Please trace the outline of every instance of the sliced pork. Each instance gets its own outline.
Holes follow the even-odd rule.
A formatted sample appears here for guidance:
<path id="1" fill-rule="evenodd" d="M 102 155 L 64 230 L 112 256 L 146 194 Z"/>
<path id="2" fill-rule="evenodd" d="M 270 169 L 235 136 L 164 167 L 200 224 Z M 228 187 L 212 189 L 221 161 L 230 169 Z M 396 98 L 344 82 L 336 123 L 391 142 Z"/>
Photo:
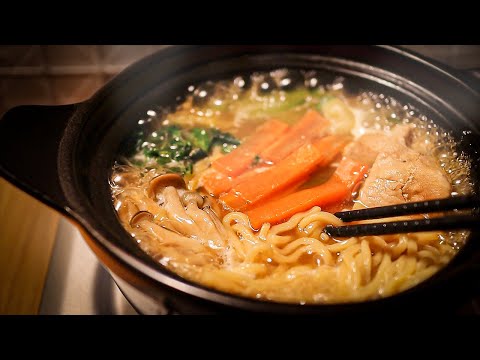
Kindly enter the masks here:
<path id="1" fill-rule="evenodd" d="M 412 129 L 407 126 L 397 126 L 394 130 L 388 133 L 370 133 L 362 136 L 347 149 L 347 155 L 369 164 L 373 164 L 366 180 L 360 191 L 358 199 L 361 203 L 368 207 L 399 204 L 406 202 L 422 201 L 431 199 L 449 197 L 451 190 L 450 181 L 434 157 L 416 151 L 409 147 L 412 136 Z"/>

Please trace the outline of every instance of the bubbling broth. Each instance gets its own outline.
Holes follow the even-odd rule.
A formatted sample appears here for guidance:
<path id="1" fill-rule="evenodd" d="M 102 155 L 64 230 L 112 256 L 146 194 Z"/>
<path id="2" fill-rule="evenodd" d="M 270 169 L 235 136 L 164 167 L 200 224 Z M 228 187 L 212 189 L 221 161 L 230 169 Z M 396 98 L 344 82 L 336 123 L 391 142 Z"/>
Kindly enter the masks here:
<path id="1" fill-rule="evenodd" d="M 332 214 L 338 211 L 469 194 L 472 188 L 467 157 L 457 151 L 454 139 L 445 131 L 411 107 L 382 94 L 367 92 L 352 95 L 344 90 L 349 83 L 341 78 L 326 84 L 316 72 L 281 69 L 214 83 L 208 82 L 189 88 L 185 101 L 173 110 L 159 109 L 147 111 L 148 118 L 140 120 L 141 130 L 126 141 L 128 148 L 115 164 L 110 182 L 115 209 L 122 224 L 142 249 L 160 263 L 184 278 L 218 290 L 253 298 L 292 303 L 323 303 L 352 302 L 389 296 L 409 288 L 430 277 L 450 261 L 466 241 L 469 232 L 430 232 L 344 238 L 332 238 L 323 231 L 327 224 L 341 225 L 342 221 Z"/>

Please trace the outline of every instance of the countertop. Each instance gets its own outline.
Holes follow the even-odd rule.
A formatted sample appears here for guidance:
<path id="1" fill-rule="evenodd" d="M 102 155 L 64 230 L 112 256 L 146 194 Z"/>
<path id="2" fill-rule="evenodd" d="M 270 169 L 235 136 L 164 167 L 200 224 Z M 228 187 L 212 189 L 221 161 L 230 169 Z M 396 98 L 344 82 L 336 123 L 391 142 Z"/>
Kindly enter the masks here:
<path id="1" fill-rule="evenodd" d="M 30 196 L 0 178 L 0 314 L 36 314 L 40 304 L 45 277 L 47 272 L 51 253 L 57 228 L 59 217 L 57 213 Z"/>

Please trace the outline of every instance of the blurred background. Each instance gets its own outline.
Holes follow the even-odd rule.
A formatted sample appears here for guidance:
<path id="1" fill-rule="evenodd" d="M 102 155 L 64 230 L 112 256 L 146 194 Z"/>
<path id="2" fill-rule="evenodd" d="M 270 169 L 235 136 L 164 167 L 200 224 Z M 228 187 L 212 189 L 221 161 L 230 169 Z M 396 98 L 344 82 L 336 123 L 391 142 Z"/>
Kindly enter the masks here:
<path id="1" fill-rule="evenodd" d="M 0 314 L 75 313 L 95 313 L 83 308 L 88 300 L 89 282 L 74 281 L 74 290 L 81 290 L 81 296 L 72 290 L 71 297 L 62 303 L 63 308 L 58 307 L 45 310 L 47 305 L 55 304 L 53 300 L 48 300 L 50 295 L 62 290 L 58 280 L 59 273 L 77 272 L 75 269 L 61 264 L 64 255 L 55 257 L 55 253 L 61 254 L 58 241 L 56 253 L 54 250 L 55 240 L 63 227 L 58 214 L 19 190 L 0 178 Z M 11 107 L 24 104 L 42 104 L 57 105 L 79 102 L 87 99 L 106 82 L 130 64 L 169 45 L 23 45 L 19 46 L 0 46 L 0 116 Z M 402 45 L 404 47 L 458 69 L 471 71 L 472 75 L 480 77 L 480 46 L 468 45 Z M 84 272 L 90 261 L 96 261 L 89 258 L 78 265 L 79 273 Z M 62 269 L 47 276 L 49 267 L 53 269 Z M 44 299 L 43 312 L 41 308 L 42 294 Z M 82 296 L 86 299 L 72 304 Z M 80 250 L 76 250 L 74 258 L 78 256 Z M 85 246 L 80 239 L 79 246 Z"/>
<path id="2" fill-rule="evenodd" d="M 88 98 L 101 86 L 116 74 L 135 61 L 165 47 L 164 45 L 26 45 L 19 46 L 0 46 L 0 114 L 4 113 L 8 108 L 22 104 L 66 104 L 81 101 Z"/>
<path id="3" fill-rule="evenodd" d="M 0 46 L 0 114 L 4 113 L 8 108 L 22 104 L 65 104 L 80 101 L 86 99 L 113 76 L 135 61 L 167 46 L 166 45 L 22 45 L 20 46 Z M 468 69 L 480 67 L 480 46 L 468 45 L 403 45 L 404 47 L 440 61 L 458 69 Z"/>

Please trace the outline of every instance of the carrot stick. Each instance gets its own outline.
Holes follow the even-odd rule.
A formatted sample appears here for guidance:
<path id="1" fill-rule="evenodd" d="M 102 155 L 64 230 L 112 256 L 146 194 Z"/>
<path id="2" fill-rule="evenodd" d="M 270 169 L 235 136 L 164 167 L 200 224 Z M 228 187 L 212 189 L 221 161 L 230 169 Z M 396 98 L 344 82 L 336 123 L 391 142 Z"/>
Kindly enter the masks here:
<path id="1" fill-rule="evenodd" d="M 227 176 L 221 172 L 214 169 L 210 169 L 206 174 L 202 176 L 203 186 L 209 193 L 217 197 L 221 194 L 229 191 L 236 185 L 242 182 L 250 179 L 260 173 L 266 170 L 269 167 L 258 167 L 245 172 L 236 177 Z"/>
<path id="2" fill-rule="evenodd" d="M 202 177 L 202 182 L 203 186 L 207 191 L 208 193 L 213 195 L 217 197 L 221 194 L 228 191 L 232 188 L 233 184 L 233 178 L 215 169 L 209 169 Z"/>
<path id="3" fill-rule="evenodd" d="M 242 211 L 253 207 L 258 203 L 254 202 L 251 203 L 246 200 L 237 194 L 230 192 L 220 195 L 220 200 L 226 204 L 227 204 L 229 208 L 238 211 Z M 291 194 L 296 191 L 303 181 L 297 184 L 293 184 L 290 186 L 279 190 L 272 195 L 268 197 L 268 201 L 273 201 L 284 197 Z"/>
<path id="4" fill-rule="evenodd" d="M 252 163 L 256 156 L 264 149 L 277 140 L 279 136 L 286 132 L 289 127 L 287 124 L 278 120 L 272 119 L 258 127 L 254 134 L 244 141 L 239 147 L 228 154 L 216 160 L 212 164 L 213 168 L 229 176 L 236 176 L 242 173 L 251 166 Z"/>
<path id="5" fill-rule="evenodd" d="M 318 168 L 326 166 L 339 154 L 348 141 L 347 138 L 339 136 L 328 136 L 304 145 L 287 157 L 265 171 L 254 175 L 236 185 L 226 194 L 222 195 L 220 198 L 226 205 L 235 210 L 242 210 L 252 206 L 260 201 L 271 197 L 290 186 L 305 182 L 310 174 Z"/>
<path id="6" fill-rule="evenodd" d="M 323 136 L 327 127 L 329 122 L 325 119 L 317 112 L 313 110 L 308 110 L 299 122 L 289 129 L 287 125 L 276 120 L 272 120 L 265 124 L 265 127 L 260 127 L 254 136 L 250 138 L 249 142 L 244 144 L 229 155 L 215 161 L 212 165 L 213 169 L 203 176 L 204 188 L 211 194 L 217 196 L 230 190 L 241 182 L 254 175 L 257 169 L 247 170 L 251 165 L 256 155 L 263 159 L 273 163 L 280 161 L 292 153 L 311 139 Z M 269 132 L 277 137 L 274 141 L 269 138 L 255 140 L 257 136 L 264 136 Z M 252 158 L 251 148 L 262 147 Z M 270 141 L 274 142 L 266 148 L 260 142 L 266 143 Z M 244 154 L 239 154 L 241 150 Z"/>
<path id="7" fill-rule="evenodd" d="M 301 146 L 312 139 L 324 136 L 329 123 L 329 121 L 324 118 L 316 111 L 312 110 L 308 110 L 303 117 L 276 141 L 260 153 L 260 157 L 265 160 L 275 163 L 283 159 L 292 153 Z"/>
<path id="8" fill-rule="evenodd" d="M 276 224 L 287 220 L 295 214 L 301 212 L 306 211 L 315 206 L 325 207 L 340 203 L 350 196 L 353 186 L 363 178 L 369 167 L 347 158 L 343 158 L 337 170 L 328 181 L 318 186 L 296 192 L 283 198 L 265 203 L 246 212 L 250 219 L 251 226 L 255 229 L 259 229 L 264 223 Z"/>

